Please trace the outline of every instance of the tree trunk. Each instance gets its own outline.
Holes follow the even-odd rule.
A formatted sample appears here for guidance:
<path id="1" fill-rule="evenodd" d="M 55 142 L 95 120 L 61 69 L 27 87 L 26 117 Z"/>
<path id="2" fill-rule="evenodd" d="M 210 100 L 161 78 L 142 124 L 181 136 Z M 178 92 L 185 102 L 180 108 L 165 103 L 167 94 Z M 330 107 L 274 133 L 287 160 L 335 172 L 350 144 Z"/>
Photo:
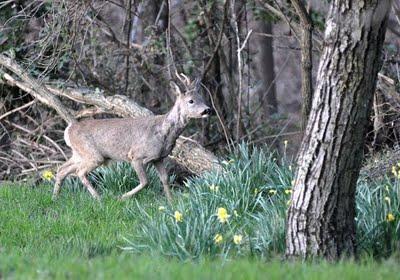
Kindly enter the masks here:
<path id="1" fill-rule="evenodd" d="M 384 39 L 388 12 L 391 5 L 391 0 L 369 0 L 365 1 L 347 0 L 333 0 L 326 25 L 324 48 L 320 63 L 317 79 L 317 85 L 305 134 L 299 155 L 299 167 L 296 178 L 292 200 L 288 215 L 286 245 L 286 253 L 288 257 L 307 257 L 320 256 L 332 261 L 344 256 L 350 256 L 356 254 L 355 229 L 355 194 L 357 181 L 363 156 L 363 143 L 370 114 L 372 101 L 378 72 L 381 66 L 381 51 Z"/>
<path id="2" fill-rule="evenodd" d="M 260 77 L 263 82 L 262 90 L 259 94 L 259 100 L 262 105 L 263 110 L 262 115 L 262 119 L 264 120 L 268 117 L 278 112 L 278 104 L 276 95 L 275 82 L 274 61 L 273 54 L 272 37 L 266 36 L 261 36 L 259 40 L 260 58 L 259 64 L 260 72 Z M 266 21 L 261 19 L 258 24 L 259 32 L 267 34 L 272 34 L 272 25 L 270 21 Z"/>

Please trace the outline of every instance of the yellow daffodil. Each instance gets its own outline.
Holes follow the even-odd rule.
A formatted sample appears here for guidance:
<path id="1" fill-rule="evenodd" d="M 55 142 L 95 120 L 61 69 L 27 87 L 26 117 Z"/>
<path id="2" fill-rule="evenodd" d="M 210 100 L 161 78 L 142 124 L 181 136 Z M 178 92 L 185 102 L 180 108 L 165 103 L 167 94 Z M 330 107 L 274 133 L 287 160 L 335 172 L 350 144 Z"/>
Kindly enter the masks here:
<path id="1" fill-rule="evenodd" d="M 210 190 L 214 192 L 218 192 L 219 188 L 218 184 L 217 186 L 213 184 L 210 186 L 209 185 Z"/>
<path id="2" fill-rule="evenodd" d="M 272 195 L 273 195 L 277 193 L 277 190 L 273 189 L 272 189 L 267 192 Z"/>
<path id="3" fill-rule="evenodd" d="M 221 234 L 217 234 L 214 236 L 214 240 L 215 244 L 218 244 L 222 242 L 223 240 L 223 236 Z"/>
<path id="4" fill-rule="evenodd" d="M 161 211 L 165 211 L 166 207 L 165 209 L 165 206 L 159 206 L 158 210 Z"/>
<path id="5" fill-rule="evenodd" d="M 393 222 L 395 220 L 395 216 L 391 213 L 388 213 L 386 218 L 387 222 Z"/>
<path id="6" fill-rule="evenodd" d="M 54 175 L 52 171 L 50 170 L 45 170 L 42 174 L 42 176 L 44 179 L 49 181 L 54 178 Z"/>
<path id="7" fill-rule="evenodd" d="M 234 163 L 234 161 L 235 160 L 231 159 L 228 161 L 225 160 L 223 161 L 222 162 L 223 165 L 228 165 Z"/>
<path id="8" fill-rule="evenodd" d="M 390 199 L 387 195 L 385 198 L 384 196 L 384 200 L 389 204 L 390 204 Z"/>
<path id="9" fill-rule="evenodd" d="M 395 177 L 397 177 L 398 176 L 396 168 L 396 166 L 392 166 L 392 172 Z"/>
<path id="10" fill-rule="evenodd" d="M 217 214 L 218 220 L 222 223 L 223 223 L 227 222 L 229 217 L 231 216 L 229 214 L 228 216 L 227 210 L 225 208 L 221 207 L 217 209 Z"/>
<path id="11" fill-rule="evenodd" d="M 233 242 L 237 245 L 241 244 L 242 243 L 242 239 L 243 239 L 242 235 L 234 235 L 233 240 Z"/>
<path id="12" fill-rule="evenodd" d="M 259 190 L 257 189 L 259 188 L 255 188 L 254 190 L 254 194 L 257 195 Z"/>
<path id="13" fill-rule="evenodd" d="M 176 223 L 177 222 L 181 222 L 183 221 L 183 217 L 182 213 L 178 212 L 180 211 L 175 211 L 174 215 Z"/>
<path id="14" fill-rule="evenodd" d="M 291 189 L 287 189 L 283 192 L 285 192 L 285 194 L 289 195 L 290 193 L 291 195 L 292 191 Z"/>

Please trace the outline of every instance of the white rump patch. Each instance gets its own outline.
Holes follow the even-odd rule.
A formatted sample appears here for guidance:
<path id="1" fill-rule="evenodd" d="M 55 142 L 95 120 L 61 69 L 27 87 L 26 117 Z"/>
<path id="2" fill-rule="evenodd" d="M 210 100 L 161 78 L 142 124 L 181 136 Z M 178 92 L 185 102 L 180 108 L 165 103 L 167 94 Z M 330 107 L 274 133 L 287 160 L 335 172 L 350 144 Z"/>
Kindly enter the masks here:
<path id="1" fill-rule="evenodd" d="M 65 130 L 64 133 L 64 139 L 66 143 L 70 148 L 71 146 L 71 144 L 69 136 L 69 129 L 71 128 L 72 124 L 69 124 Z"/>

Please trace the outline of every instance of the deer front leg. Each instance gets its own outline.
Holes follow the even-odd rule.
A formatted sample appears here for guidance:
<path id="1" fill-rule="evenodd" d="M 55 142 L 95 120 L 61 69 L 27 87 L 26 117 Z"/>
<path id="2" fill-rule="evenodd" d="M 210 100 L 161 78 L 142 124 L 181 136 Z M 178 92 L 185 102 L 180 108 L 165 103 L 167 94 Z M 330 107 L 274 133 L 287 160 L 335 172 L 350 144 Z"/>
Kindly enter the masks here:
<path id="1" fill-rule="evenodd" d="M 120 199 L 123 200 L 129 198 L 138 192 L 146 186 L 147 186 L 148 182 L 148 179 L 145 170 L 145 166 L 142 161 L 138 161 L 134 160 L 131 164 L 133 168 L 136 172 L 139 178 L 140 183 L 139 184 L 139 185 L 130 191 L 122 195 Z"/>
<path id="2" fill-rule="evenodd" d="M 162 183 L 165 194 L 169 202 L 171 202 L 172 198 L 169 187 L 168 180 L 168 174 L 166 169 L 164 166 L 163 160 L 161 160 L 154 163 L 160 179 Z"/>

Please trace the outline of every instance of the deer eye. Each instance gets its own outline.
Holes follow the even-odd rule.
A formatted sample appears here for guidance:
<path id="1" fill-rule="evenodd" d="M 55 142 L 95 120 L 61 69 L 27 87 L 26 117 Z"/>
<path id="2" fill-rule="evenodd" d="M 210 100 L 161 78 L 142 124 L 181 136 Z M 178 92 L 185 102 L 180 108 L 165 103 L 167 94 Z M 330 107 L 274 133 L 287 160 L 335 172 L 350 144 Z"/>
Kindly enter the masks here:
<path id="1" fill-rule="evenodd" d="M 193 104 L 195 102 L 193 100 L 189 100 L 188 102 L 189 104 Z"/>

